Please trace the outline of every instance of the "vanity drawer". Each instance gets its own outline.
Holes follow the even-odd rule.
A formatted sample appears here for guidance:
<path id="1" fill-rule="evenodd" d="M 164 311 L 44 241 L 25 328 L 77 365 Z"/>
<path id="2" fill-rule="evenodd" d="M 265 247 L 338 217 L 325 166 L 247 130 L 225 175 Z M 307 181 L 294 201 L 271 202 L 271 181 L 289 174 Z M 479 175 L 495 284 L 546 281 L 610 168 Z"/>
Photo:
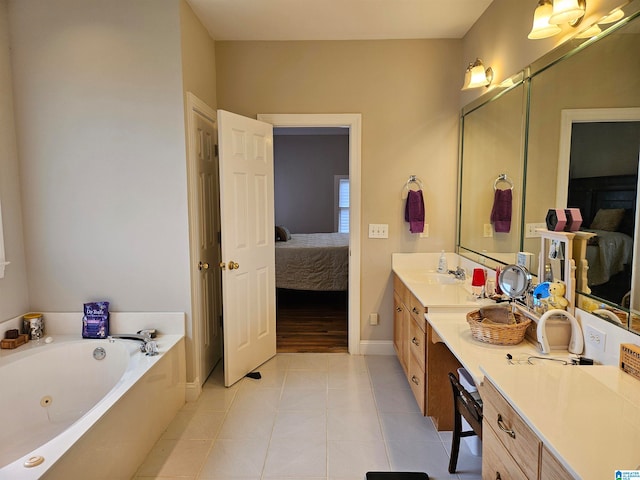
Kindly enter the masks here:
<path id="1" fill-rule="evenodd" d="M 408 305 L 412 317 L 423 332 L 426 331 L 426 321 L 424 315 L 427 310 L 414 295 L 410 292 L 410 302 Z"/>
<path id="2" fill-rule="evenodd" d="M 414 355 L 409 355 L 409 371 L 408 378 L 411 389 L 421 412 L 424 415 L 426 411 L 425 402 L 425 383 L 426 377 L 425 372 Z"/>
<path id="3" fill-rule="evenodd" d="M 480 389 L 480 393 L 483 400 L 483 413 L 485 422 L 493 431 L 499 440 L 529 479 L 538 479 L 541 443 L 537 436 L 526 424 L 518 414 L 490 382 L 485 379 Z"/>
<path id="4" fill-rule="evenodd" d="M 501 443 L 491 428 L 487 428 L 483 428 L 483 437 L 482 441 L 483 445 L 482 454 L 482 476 L 483 480 L 528 480 L 526 475 L 521 470 L 516 462 Z M 538 477 L 530 477 L 534 480 Z M 486 420 L 484 426 L 486 427 Z"/>
<path id="5" fill-rule="evenodd" d="M 423 371 L 425 370 L 425 349 L 426 335 L 419 327 L 413 318 L 409 323 L 409 347 L 411 354 L 415 357 Z"/>

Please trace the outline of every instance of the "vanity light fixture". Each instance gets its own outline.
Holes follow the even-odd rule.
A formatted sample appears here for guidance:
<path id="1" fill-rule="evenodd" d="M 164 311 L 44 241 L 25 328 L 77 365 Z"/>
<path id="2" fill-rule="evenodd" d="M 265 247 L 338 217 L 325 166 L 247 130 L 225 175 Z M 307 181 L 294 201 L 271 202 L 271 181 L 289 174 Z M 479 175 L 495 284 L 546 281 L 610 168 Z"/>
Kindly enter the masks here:
<path id="1" fill-rule="evenodd" d="M 568 23 L 572 26 L 577 26 L 586 12 L 586 0 L 553 0 L 553 8 L 552 13 L 549 19 L 550 23 L 558 25 Z"/>
<path id="2" fill-rule="evenodd" d="M 590 38 L 595 36 L 601 33 L 602 31 L 599 26 L 598 24 L 595 24 L 590 27 L 579 33 L 575 38 Z"/>
<path id="3" fill-rule="evenodd" d="M 488 87 L 491 83 L 493 79 L 493 72 L 490 67 L 485 69 L 484 65 L 478 57 L 473 63 L 470 63 L 466 70 L 464 82 L 463 86 L 461 90 L 466 90 L 485 86 Z"/>
<path id="4" fill-rule="evenodd" d="M 528 39 L 541 39 L 553 36 L 559 33 L 562 29 L 557 25 L 548 22 L 553 10 L 553 5 L 551 0 L 539 0 L 538 5 L 535 10 L 532 29 L 528 35 Z"/>
<path id="5" fill-rule="evenodd" d="M 625 15 L 624 11 L 619 7 L 610 12 L 609 14 L 598 22 L 598 24 L 606 24 L 613 23 L 617 21 L 622 19 Z"/>
<path id="6" fill-rule="evenodd" d="M 536 8 L 534 14 L 533 26 L 528 36 L 529 39 L 541 39 L 553 36 L 561 32 L 560 24 L 568 24 L 573 27 L 579 25 L 585 14 L 586 8 L 586 0 L 539 0 Z"/>

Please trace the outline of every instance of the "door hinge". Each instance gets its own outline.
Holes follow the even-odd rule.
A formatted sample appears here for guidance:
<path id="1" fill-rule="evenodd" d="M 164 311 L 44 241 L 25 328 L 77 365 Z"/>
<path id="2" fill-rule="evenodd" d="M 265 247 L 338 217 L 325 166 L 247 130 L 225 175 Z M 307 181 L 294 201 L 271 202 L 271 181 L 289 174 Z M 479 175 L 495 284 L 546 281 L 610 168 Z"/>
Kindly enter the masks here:
<path id="1" fill-rule="evenodd" d="M 218 144 L 214 144 L 214 155 L 215 157 L 219 157 L 219 148 Z"/>

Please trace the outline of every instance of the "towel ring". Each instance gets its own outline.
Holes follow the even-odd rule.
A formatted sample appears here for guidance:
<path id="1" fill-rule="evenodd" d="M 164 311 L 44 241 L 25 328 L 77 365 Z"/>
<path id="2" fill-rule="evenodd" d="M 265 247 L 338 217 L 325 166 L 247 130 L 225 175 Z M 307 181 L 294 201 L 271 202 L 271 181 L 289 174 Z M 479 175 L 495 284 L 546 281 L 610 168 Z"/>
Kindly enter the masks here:
<path id="1" fill-rule="evenodd" d="M 510 186 L 510 190 L 513 190 L 514 186 L 512 180 L 508 178 L 506 174 L 500 174 L 496 179 L 494 182 L 494 191 L 497 190 L 497 187 L 500 182 L 504 182 L 508 184 Z"/>
<path id="2" fill-rule="evenodd" d="M 423 184 L 421 180 L 415 175 L 410 175 L 408 179 L 403 188 L 402 198 L 406 198 L 407 194 L 408 196 L 408 191 L 411 190 L 411 185 L 414 184 L 418 187 L 419 190 L 423 190 Z"/>

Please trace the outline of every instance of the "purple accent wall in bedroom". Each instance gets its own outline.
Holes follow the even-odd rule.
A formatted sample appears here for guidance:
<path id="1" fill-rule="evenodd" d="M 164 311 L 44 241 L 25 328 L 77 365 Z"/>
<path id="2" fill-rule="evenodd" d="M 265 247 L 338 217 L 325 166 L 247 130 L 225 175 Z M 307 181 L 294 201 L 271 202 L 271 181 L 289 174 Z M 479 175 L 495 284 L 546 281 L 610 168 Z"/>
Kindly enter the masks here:
<path id="1" fill-rule="evenodd" d="M 302 129 L 296 134 L 279 134 L 278 129 L 274 129 L 274 161 L 275 221 L 276 225 L 284 225 L 293 233 L 336 232 L 334 213 L 334 175 L 348 175 L 349 167 L 349 133 L 339 135 L 329 134 L 300 134 Z"/>

